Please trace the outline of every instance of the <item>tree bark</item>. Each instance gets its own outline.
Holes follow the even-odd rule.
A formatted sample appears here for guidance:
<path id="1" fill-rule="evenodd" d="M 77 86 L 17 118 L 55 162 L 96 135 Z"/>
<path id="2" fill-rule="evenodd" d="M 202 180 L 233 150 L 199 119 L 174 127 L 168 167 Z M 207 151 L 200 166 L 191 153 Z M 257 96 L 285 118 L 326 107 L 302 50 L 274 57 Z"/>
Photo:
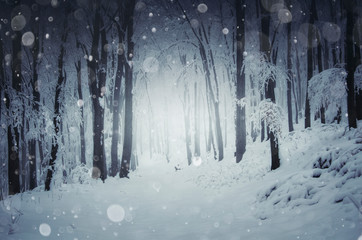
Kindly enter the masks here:
<path id="1" fill-rule="evenodd" d="M 59 146 L 58 141 L 61 124 L 60 121 L 60 101 L 59 97 L 61 92 L 61 88 L 64 82 L 65 78 L 63 74 L 64 66 L 65 45 L 67 38 L 68 34 L 67 23 L 68 25 L 67 18 L 65 18 L 64 30 L 61 41 L 60 53 L 58 59 L 58 78 L 56 88 L 54 106 L 54 116 L 53 121 L 54 131 L 55 135 L 53 139 L 51 151 L 51 157 L 49 161 L 47 173 L 45 181 L 45 191 L 49 191 L 51 187 L 51 183 L 53 175 L 55 168 L 55 163 L 57 156 Z"/>
<path id="2" fill-rule="evenodd" d="M 120 178 L 128 177 L 129 170 L 132 151 L 133 121 L 133 70 L 132 61 L 134 53 L 134 44 L 132 40 L 133 34 L 133 18 L 134 14 L 135 0 L 130 0 L 126 8 L 127 36 L 127 43 L 128 47 L 127 58 L 128 61 L 125 65 L 125 123 L 123 149 L 121 165 L 120 174 Z"/>
<path id="3" fill-rule="evenodd" d="M 31 80 L 33 98 L 32 111 L 38 113 L 39 111 L 40 94 L 38 78 L 39 78 L 38 73 L 38 65 L 39 57 L 38 57 L 40 50 L 40 43 L 39 38 L 40 32 L 39 21 L 33 21 L 34 27 L 32 30 L 35 36 L 34 43 L 32 50 L 31 49 L 32 55 L 32 82 Z M 28 141 L 29 155 L 29 189 L 31 190 L 37 187 L 37 165 L 36 148 L 36 144 L 39 140 L 32 139 Z"/>
<path id="4" fill-rule="evenodd" d="M 85 140 L 84 121 L 84 116 L 83 109 L 84 111 L 83 102 L 81 102 L 80 106 L 81 115 L 80 134 L 80 154 L 81 154 L 80 158 L 81 164 L 85 165 L 86 164 L 85 153 Z M 77 73 L 77 85 L 78 97 L 80 101 L 84 101 L 83 100 L 82 87 L 81 68 L 81 60 L 78 60 L 78 61 L 75 65 Z"/>
<path id="5" fill-rule="evenodd" d="M 245 50 L 245 6 L 244 8 L 245 1 L 235 0 L 236 16 L 236 39 L 237 43 L 236 64 L 236 96 L 237 100 L 245 99 L 245 73 L 242 69 L 244 59 L 243 54 Z M 241 161 L 246 150 L 246 125 L 245 106 L 239 106 L 236 102 L 236 116 L 235 120 L 236 132 L 236 162 L 238 163 Z"/>
<path id="6" fill-rule="evenodd" d="M 287 68 L 289 73 L 290 79 L 288 79 L 287 84 L 287 98 L 288 118 L 288 124 L 289 132 L 291 132 L 294 130 L 293 127 L 293 120 L 292 101 L 292 96 L 291 96 L 293 76 L 292 73 L 292 49 L 291 42 L 292 44 L 291 33 L 291 28 L 292 22 L 288 22 L 287 25 Z M 286 5 L 290 6 L 290 1 L 288 0 Z"/>
<path id="7" fill-rule="evenodd" d="M 12 127 L 11 124 L 8 128 L 7 136 L 8 138 L 8 170 L 9 192 L 9 196 L 20 192 L 20 151 L 19 135 L 20 129 L 17 127 Z M 22 69 L 21 48 L 21 36 L 20 32 L 16 31 L 12 40 L 12 59 L 13 59 L 11 67 L 12 67 L 12 85 L 13 89 L 17 92 L 21 91 L 22 76 L 21 67 Z M 11 100 L 8 94 L 6 92 L 5 97 L 7 99 L 6 104 L 7 108 L 10 109 Z"/>
<path id="8" fill-rule="evenodd" d="M 194 138 L 195 142 L 194 156 L 199 156 L 201 155 L 200 144 L 200 117 L 199 102 L 198 85 L 196 81 L 194 84 L 194 96 L 195 106 L 194 110 L 195 122 L 195 134 Z"/>
<path id="9" fill-rule="evenodd" d="M 270 33 L 269 26 L 270 28 L 270 14 L 266 11 L 264 7 L 261 7 L 261 30 L 262 34 L 260 34 L 260 48 L 261 52 L 265 54 L 267 58 L 267 61 L 270 61 L 270 55 L 271 49 L 269 37 Z M 268 131 L 269 141 L 270 141 L 271 157 L 271 170 L 277 169 L 280 166 L 279 151 L 278 139 L 272 131 Z M 275 86 L 275 82 L 270 78 L 267 83 L 265 94 L 266 98 L 268 98 L 274 103 L 276 102 L 274 90 Z M 262 4 L 259 5 L 262 6 Z"/>
<path id="10" fill-rule="evenodd" d="M 311 127 L 311 116 L 310 103 L 308 93 L 308 88 L 310 79 L 313 77 L 313 42 L 315 35 L 313 27 L 314 22 L 314 18 L 313 14 L 310 14 L 309 20 L 308 33 L 308 40 L 307 61 L 307 84 L 306 89 L 305 110 L 305 128 Z M 317 11 L 313 10 L 315 6 L 315 0 L 312 0 L 312 6 L 311 13 L 315 12 Z"/>
<path id="11" fill-rule="evenodd" d="M 115 82 L 113 96 L 113 112 L 112 131 L 111 154 L 111 164 L 110 175 L 114 177 L 117 175 L 119 168 L 118 147 L 119 139 L 119 135 L 120 115 L 121 107 L 123 103 L 123 98 L 121 101 L 121 88 L 124 68 L 125 60 L 125 52 L 117 55 L 117 66 Z M 119 25 L 117 25 L 117 29 L 118 33 L 119 43 L 123 43 L 124 37 L 125 27 L 123 27 L 123 31 Z"/>
<path id="12" fill-rule="evenodd" d="M 93 35 L 91 50 L 91 58 L 89 58 L 87 62 L 88 66 L 88 74 L 90 89 L 90 93 L 92 101 L 93 111 L 93 162 L 92 177 L 96 179 L 100 178 L 103 182 L 107 177 L 104 152 L 104 108 L 101 106 L 100 101 L 103 97 L 102 88 L 105 84 L 105 79 L 106 69 L 100 68 L 99 63 L 101 64 L 101 67 L 107 67 L 104 64 L 104 57 L 107 58 L 103 53 L 100 60 L 99 55 L 99 41 L 101 37 L 101 28 L 102 22 L 100 13 L 100 9 L 101 5 L 100 0 L 95 0 L 94 3 L 95 15 L 93 21 Z M 101 51 L 104 52 L 103 45 Z M 103 42 L 104 40 L 102 35 Z"/>
<path id="13" fill-rule="evenodd" d="M 346 42 L 345 46 L 346 50 L 345 51 L 345 58 L 347 74 L 347 102 L 348 118 L 349 128 L 357 128 L 355 100 L 354 73 L 356 68 L 356 64 L 355 57 L 353 52 L 354 44 L 353 38 L 354 18 L 353 8 L 354 8 L 354 0 L 347 0 L 343 2 L 346 11 L 347 21 Z"/>

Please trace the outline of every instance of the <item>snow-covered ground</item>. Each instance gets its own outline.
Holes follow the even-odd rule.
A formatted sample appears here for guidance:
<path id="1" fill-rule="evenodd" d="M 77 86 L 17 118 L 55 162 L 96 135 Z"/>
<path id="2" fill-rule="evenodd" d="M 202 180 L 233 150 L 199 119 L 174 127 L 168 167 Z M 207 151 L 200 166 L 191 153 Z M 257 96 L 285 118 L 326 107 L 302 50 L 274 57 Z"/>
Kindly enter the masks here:
<path id="1" fill-rule="evenodd" d="M 195 165 L 176 171 L 173 165 L 158 164 L 141 168 L 130 175 L 130 179 L 108 178 L 104 183 L 86 178 L 84 183 L 65 184 L 49 192 L 44 192 L 42 186 L 31 192 L 27 192 L 13 196 L 1 202 L 0 215 L 0 239 L 64 239 L 77 240 L 90 239 L 103 240 L 120 239 L 128 240 L 193 239 L 199 240 L 282 239 L 331 239 L 362 240 L 362 128 L 350 131 L 343 125 L 321 125 L 311 129 L 298 130 L 283 137 L 280 145 L 281 167 L 273 172 L 269 171 L 269 146 L 268 142 L 249 144 L 244 159 L 236 165 L 231 157 L 221 162 L 196 160 Z"/>

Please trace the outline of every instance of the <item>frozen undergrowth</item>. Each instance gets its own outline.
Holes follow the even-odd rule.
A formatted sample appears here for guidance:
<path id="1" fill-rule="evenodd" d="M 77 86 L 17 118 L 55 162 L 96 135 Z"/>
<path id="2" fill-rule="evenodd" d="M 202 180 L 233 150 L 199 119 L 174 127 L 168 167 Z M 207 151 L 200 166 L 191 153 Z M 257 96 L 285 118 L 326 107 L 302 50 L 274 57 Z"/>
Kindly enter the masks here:
<path id="1" fill-rule="evenodd" d="M 239 165 L 233 162 L 232 149 L 227 149 L 225 158 L 221 163 L 206 157 L 197 161 L 191 166 L 181 166 L 181 170 L 175 170 L 174 165 L 160 162 L 152 166 L 142 167 L 130 174 L 130 179 L 108 178 L 105 183 L 91 179 L 89 169 L 82 167 L 74 170 L 67 180 L 67 184 L 59 183 L 49 192 L 43 192 L 43 185 L 30 192 L 15 195 L 1 202 L 0 215 L 0 239 L 36 239 L 45 237 L 49 234 L 48 239 L 111 239 L 155 239 L 276 239 L 280 240 L 301 239 L 341 239 L 356 240 L 361 235 L 362 219 L 361 199 L 362 195 L 361 165 L 362 161 L 362 139 L 361 128 L 349 131 L 344 125 L 318 125 L 313 128 L 300 130 L 284 135 L 280 142 L 281 168 L 270 172 L 269 142 L 249 144 L 243 159 Z M 112 221 L 124 215 L 124 219 L 120 222 Z M 121 215 L 113 213 L 110 209 L 116 209 Z"/>
<path id="2" fill-rule="evenodd" d="M 271 174 L 278 174 L 278 178 L 273 182 L 261 190 L 257 195 L 255 205 L 259 210 L 255 214 L 261 219 L 266 219 L 281 209 L 288 210 L 292 210 L 304 206 L 309 206 L 317 204 L 321 202 L 333 203 L 351 203 L 352 199 L 357 199 L 362 205 L 362 181 L 361 177 L 362 169 L 362 128 L 355 129 L 347 131 L 345 126 L 337 125 L 324 125 L 320 128 L 311 128 L 306 130 L 294 132 L 284 139 L 282 143 L 282 167 Z"/>

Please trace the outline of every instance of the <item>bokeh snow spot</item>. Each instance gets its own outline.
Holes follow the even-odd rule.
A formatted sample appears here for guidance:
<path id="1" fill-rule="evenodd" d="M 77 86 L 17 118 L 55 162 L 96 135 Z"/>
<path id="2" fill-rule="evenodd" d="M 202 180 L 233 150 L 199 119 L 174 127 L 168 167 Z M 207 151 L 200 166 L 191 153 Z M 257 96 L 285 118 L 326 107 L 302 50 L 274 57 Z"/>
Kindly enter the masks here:
<path id="1" fill-rule="evenodd" d="M 51 228 L 48 224 L 44 223 L 42 223 L 41 225 L 40 223 L 39 230 L 40 234 L 46 237 L 50 236 L 51 232 Z"/>
<path id="2" fill-rule="evenodd" d="M 146 7 L 146 4 L 144 2 L 140 1 L 138 2 L 137 2 L 135 6 L 135 10 L 139 12 L 143 11 Z"/>
<path id="3" fill-rule="evenodd" d="M 110 205 L 107 210 L 107 215 L 109 219 L 113 222 L 120 222 L 124 219 L 125 215 L 125 211 L 124 208 L 117 204 L 112 204 L 114 205 Z"/>
<path id="4" fill-rule="evenodd" d="M 24 33 L 22 37 L 22 41 L 23 45 L 28 47 L 33 45 L 34 41 L 35 41 L 35 37 L 33 33 L 31 31 L 27 31 L 29 32 Z"/>
<path id="5" fill-rule="evenodd" d="M 199 27 L 199 23 L 197 19 L 191 19 L 190 22 L 192 28 L 196 28 Z"/>
<path id="6" fill-rule="evenodd" d="M 12 18 L 11 22 L 11 26 L 14 31 L 20 31 L 24 28 L 26 24 L 26 20 L 24 16 L 22 15 L 16 15 L 16 16 Z"/>
<path id="7" fill-rule="evenodd" d="M 341 31 L 340 27 L 336 24 L 327 22 L 326 24 L 325 22 L 322 28 L 322 33 L 324 38 L 329 42 L 336 42 L 340 39 L 341 35 Z"/>
<path id="8" fill-rule="evenodd" d="M 229 29 L 227 28 L 223 28 L 222 31 L 223 34 L 226 35 L 229 33 Z"/>
<path id="9" fill-rule="evenodd" d="M 292 16 L 291 12 L 287 9 L 280 9 L 278 13 L 278 17 L 281 23 L 288 23 L 292 21 Z"/>
<path id="10" fill-rule="evenodd" d="M 153 57 L 148 57 L 144 60 L 143 64 L 143 68 L 145 72 L 147 72 L 154 73 L 158 71 L 159 67 L 159 63 L 157 59 Z"/>
<path id="11" fill-rule="evenodd" d="M 207 5 L 203 3 L 202 3 L 198 5 L 197 10 L 201 13 L 206 13 L 208 9 Z"/>
<path id="12" fill-rule="evenodd" d="M 84 101 L 81 99 L 80 98 L 77 102 L 78 107 L 82 107 L 84 105 Z"/>

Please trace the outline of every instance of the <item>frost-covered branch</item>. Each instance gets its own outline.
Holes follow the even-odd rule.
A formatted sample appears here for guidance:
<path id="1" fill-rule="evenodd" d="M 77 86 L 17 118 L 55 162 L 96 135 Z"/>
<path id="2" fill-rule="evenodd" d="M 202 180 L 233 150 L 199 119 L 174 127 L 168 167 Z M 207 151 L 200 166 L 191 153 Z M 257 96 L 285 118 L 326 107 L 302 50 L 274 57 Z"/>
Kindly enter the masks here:
<path id="1" fill-rule="evenodd" d="M 340 106 L 342 98 L 344 98 L 346 91 L 346 79 L 347 73 L 344 68 L 330 68 L 319 73 L 311 78 L 309 83 L 308 90 L 309 97 L 312 111 L 313 109 L 316 113 L 322 107 L 327 107 L 328 105 L 335 104 L 338 106 Z"/>
<path id="2" fill-rule="evenodd" d="M 271 132 L 273 132 L 276 137 L 277 135 L 277 139 L 281 137 L 282 130 L 283 116 L 284 116 L 283 111 L 281 107 L 274 103 L 269 99 L 267 99 L 260 102 L 259 107 L 260 117 L 262 121 L 265 121 Z"/>
<path id="3" fill-rule="evenodd" d="M 277 86 L 279 84 L 283 86 L 286 82 L 290 80 L 290 79 L 286 71 L 268 61 L 266 55 L 262 53 L 258 52 L 253 53 L 249 54 L 245 52 L 244 54 L 245 58 L 244 59 L 244 63 L 242 67 L 248 77 L 257 81 L 258 87 L 260 92 L 263 93 L 264 88 L 268 83 L 269 79 L 277 82 Z"/>

